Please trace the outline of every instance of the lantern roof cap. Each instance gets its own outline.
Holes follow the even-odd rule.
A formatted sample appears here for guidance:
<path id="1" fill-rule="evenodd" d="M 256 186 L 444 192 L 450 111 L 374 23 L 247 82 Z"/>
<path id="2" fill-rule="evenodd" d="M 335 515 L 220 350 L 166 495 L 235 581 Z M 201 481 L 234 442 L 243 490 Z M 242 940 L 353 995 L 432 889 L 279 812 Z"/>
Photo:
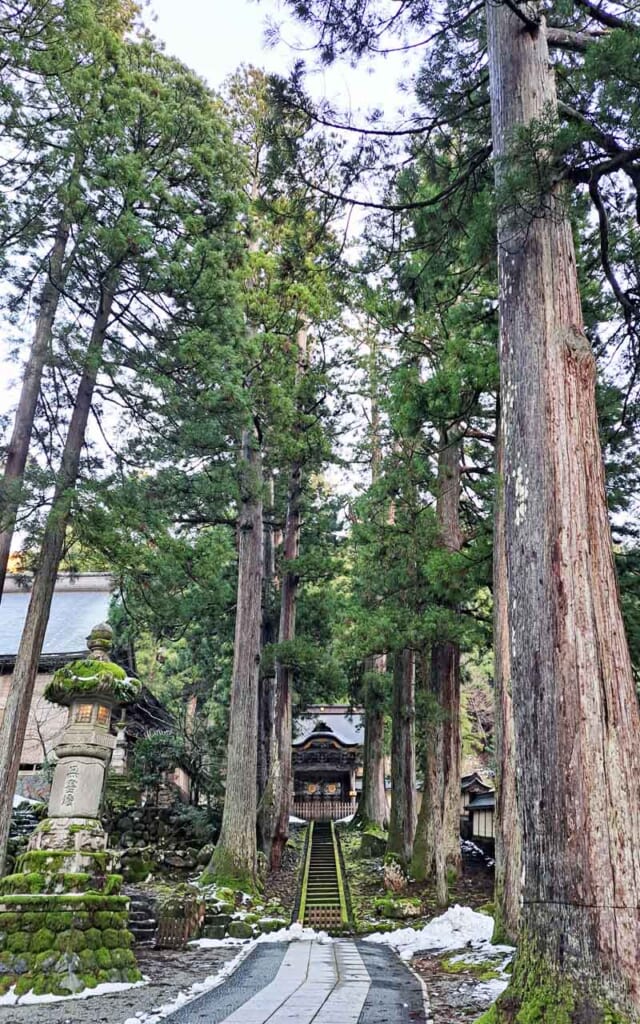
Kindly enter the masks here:
<path id="1" fill-rule="evenodd" d="M 69 706 L 75 699 L 99 699 L 116 706 L 128 704 L 135 700 L 141 689 L 141 684 L 138 680 L 128 677 L 125 669 L 109 659 L 112 644 L 113 632 L 109 624 L 101 623 L 92 629 L 86 641 L 92 656 L 71 662 L 57 670 L 44 692 L 45 698 L 53 703 Z"/>

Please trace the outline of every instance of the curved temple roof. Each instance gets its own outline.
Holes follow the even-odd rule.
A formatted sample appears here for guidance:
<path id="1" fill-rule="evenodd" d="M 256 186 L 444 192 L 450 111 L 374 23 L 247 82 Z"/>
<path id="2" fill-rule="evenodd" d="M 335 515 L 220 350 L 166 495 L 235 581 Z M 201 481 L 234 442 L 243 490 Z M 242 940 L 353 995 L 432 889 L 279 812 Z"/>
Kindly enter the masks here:
<path id="1" fill-rule="evenodd" d="M 314 706 L 307 709 L 304 714 L 297 717 L 294 722 L 294 730 L 293 747 L 298 746 L 306 742 L 314 733 L 319 736 L 332 736 L 345 746 L 361 746 L 364 741 L 364 717 L 360 710 L 353 710 L 348 706 L 334 706 Z"/>

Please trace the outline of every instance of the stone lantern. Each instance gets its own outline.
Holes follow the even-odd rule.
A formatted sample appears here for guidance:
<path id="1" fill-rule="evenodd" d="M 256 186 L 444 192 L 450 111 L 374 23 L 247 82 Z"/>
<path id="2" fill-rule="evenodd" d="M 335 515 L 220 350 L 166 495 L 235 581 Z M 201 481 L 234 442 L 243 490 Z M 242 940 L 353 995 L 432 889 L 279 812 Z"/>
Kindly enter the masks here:
<path id="1" fill-rule="evenodd" d="M 124 670 L 109 660 L 112 634 L 110 627 L 104 624 L 94 628 L 87 640 L 91 657 L 68 665 L 56 672 L 45 692 L 47 700 L 69 707 L 67 724 L 61 740 L 55 748 L 57 757 L 47 815 L 58 822 L 54 831 L 59 832 L 65 819 L 97 819 L 102 798 L 105 776 L 116 740 L 110 731 L 113 710 L 134 700 L 140 689 L 140 682 L 128 678 Z"/>
<path id="2" fill-rule="evenodd" d="M 127 677 L 125 670 L 110 660 L 112 630 L 105 624 L 95 627 L 87 640 L 90 656 L 59 668 L 44 693 L 49 701 L 69 707 L 68 721 L 55 752 L 57 756 L 47 817 L 31 836 L 27 852 L 18 860 L 18 872 L 0 880 L 0 962 L 3 966 L 0 993 L 8 987 L 17 997 L 31 990 L 35 993 L 71 994 L 104 982 L 138 981 L 140 976 L 131 947 L 132 937 L 128 929 L 128 898 L 119 895 L 122 879 L 112 872 L 111 857 L 107 847 L 108 837 L 99 819 L 105 776 L 116 740 L 110 730 L 113 711 L 137 698 L 141 683 Z"/>

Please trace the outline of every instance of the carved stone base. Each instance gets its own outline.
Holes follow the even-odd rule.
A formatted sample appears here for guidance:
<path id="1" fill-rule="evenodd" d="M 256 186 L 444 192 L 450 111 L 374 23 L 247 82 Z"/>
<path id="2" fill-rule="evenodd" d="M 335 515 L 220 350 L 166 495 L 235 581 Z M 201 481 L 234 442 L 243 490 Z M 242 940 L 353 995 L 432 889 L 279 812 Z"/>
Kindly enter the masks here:
<path id="1" fill-rule="evenodd" d="M 48 818 L 42 821 L 30 837 L 27 852 L 22 859 L 29 859 L 31 853 L 47 852 L 51 854 L 50 863 L 43 861 L 45 870 L 53 869 L 66 872 L 85 872 L 94 873 L 98 862 L 103 874 L 112 870 L 113 854 L 106 850 L 108 837 L 100 822 L 94 819 L 78 818 Z"/>
<path id="2" fill-rule="evenodd" d="M 99 820 L 95 819 L 71 817 L 66 818 L 59 817 L 44 819 L 31 835 L 28 846 L 29 850 L 59 849 L 85 851 L 89 852 L 105 850 L 107 845 L 108 837 Z"/>

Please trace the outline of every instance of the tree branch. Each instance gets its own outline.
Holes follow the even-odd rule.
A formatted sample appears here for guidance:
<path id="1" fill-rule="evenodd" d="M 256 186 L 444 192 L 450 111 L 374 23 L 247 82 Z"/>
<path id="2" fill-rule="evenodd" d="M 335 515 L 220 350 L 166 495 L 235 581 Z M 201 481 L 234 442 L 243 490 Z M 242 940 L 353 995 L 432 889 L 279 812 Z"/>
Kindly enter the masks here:
<path id="1" fill-rule="evenodd" d="M 614 273 L 609 256 L 609 225 L 606 210 L 599 191 L 597 179 L 593 179 L 589 184 L 589 191 L 598 215 L 600 238 L 600 253 L 603 270 L 616 298 L 626 313 L 631 315 L 634 311 L 634 305 L 627 295 L 622 289 Z"/>
<path id="2" fill-rule="evenodd" d="M 590 16 L 601 24 L 609 28 L 633 31 L 637 31 L 637 26 L 605 10 L 598 4 L 593 3 L 592 0 L 575 0 L 575 2 L 589 12 Z"/>
<path id="3" fill-rule="evenodd" d="M 607 33 L 602 32 L 593 33 L 569 30 L 552 26 L 547 28 L 547 42 L 550 47 L 572 52 L 585 52 L 588 46 L 593 45 Z"/>

